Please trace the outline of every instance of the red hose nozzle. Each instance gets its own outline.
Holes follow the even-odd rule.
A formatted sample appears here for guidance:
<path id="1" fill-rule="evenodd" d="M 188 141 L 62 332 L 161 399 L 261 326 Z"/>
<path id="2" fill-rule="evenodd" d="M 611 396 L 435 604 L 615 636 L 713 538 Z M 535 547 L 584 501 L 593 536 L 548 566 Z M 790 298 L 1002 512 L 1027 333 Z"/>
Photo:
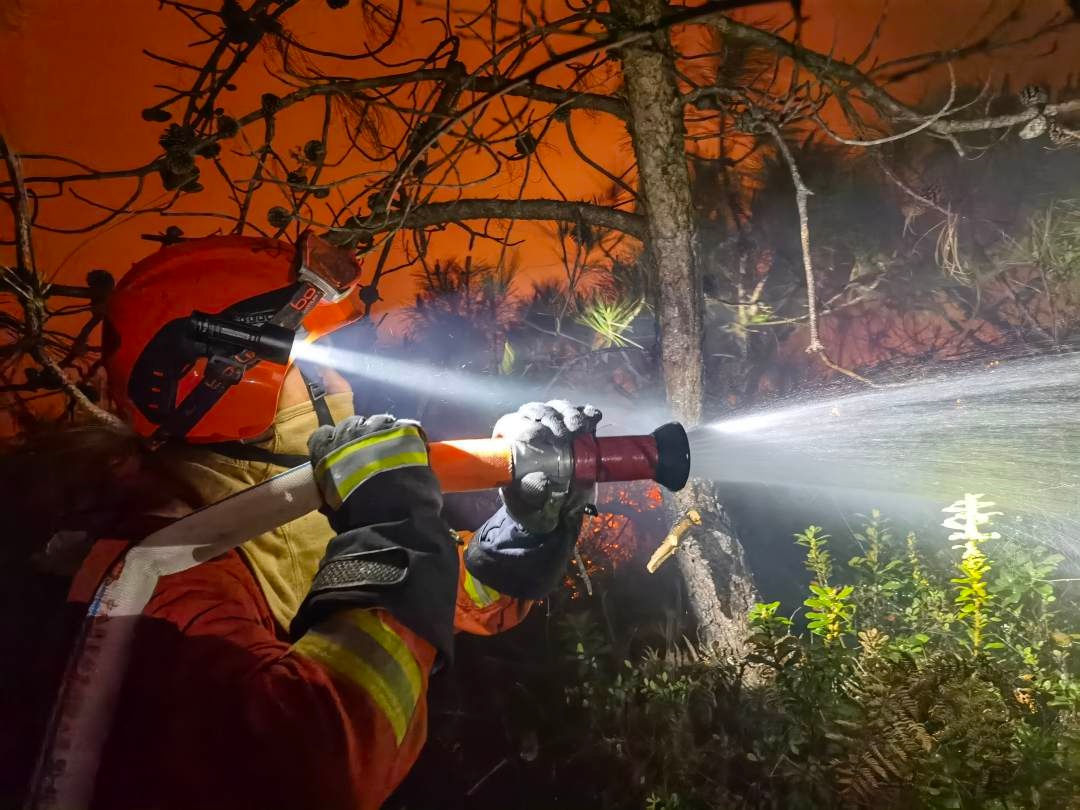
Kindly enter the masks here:
<path id="1" fill-rule="evenodd" d="M 444 492 L 465 492 L 503 487 L 538 469 L 550 469 L 552 474 L 572 474 L 575 481 L 581 484 L 644 480 L 654 480 L 672 492 L 682 489 L 689 477 L 690 455 L 687 434 L 679 423 L 667 423 L 649 435 L 633 436 L 578 437 L 572 445 L 572 460 L 562 455 L 535 456 L 521 453 L 512 443 L 504 439 L 474 439 L 437 442 L 429 446 L 431 464 Z"/>
<path id="2" fill-rule="evenodd" d="M 603 437 L 583 436 L 575 439 L 573 447 L 575 481 L 582 483 L 647 480 L 653 480 L 675 493 L 684 487 L 689 477 L 690 461 L 689 442 L 684 428 L 679 423 L 667 423 L 648 435 Z"/>

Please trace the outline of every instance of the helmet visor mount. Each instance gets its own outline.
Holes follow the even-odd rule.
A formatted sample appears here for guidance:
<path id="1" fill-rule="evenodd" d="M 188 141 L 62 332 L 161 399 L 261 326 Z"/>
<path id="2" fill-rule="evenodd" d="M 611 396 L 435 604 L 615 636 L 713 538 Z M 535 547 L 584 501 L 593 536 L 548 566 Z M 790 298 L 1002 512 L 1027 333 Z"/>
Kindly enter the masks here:
<path id="1" fill-rule="evenodd" d="M 206 357 L 251 352 L 258 359 L 282 365 L 289 365 L 300 322 L 292 329 L 267 321 L 257 325 L 248 318 L 225 317 L 194 311 L 188 321 L 188 337 Z M 293 298 L 310 311 L 318 302 L 337 303 L 347 297 L 356 285 L 358 278 L 358 268 L 350 253 L 332 245 L 309 231 L 303 234 L 297 246 L 296 274 L 298 287 L 311 294 Z"/>
<path id="2" fill-rule="evenodd" d="M 188 320 L 188 337 L 205 355 L 234 354 L 243 351 L 250 351 L 262 360 L 286 366 L 290 362 L 296 331 L 269 323 L 259 326 L 253 326 L 238 320 L 217 317 L 196 311 Z"/>
<path id="3" fill-rule="evenodd" d="M 347 297 L 357 284 L 359 277 L 359 268 L 349 251 L 333 245 L 307 230 L 301 237 L 297 247 L 298 267 L 297 274 L 299 282 L 310 284 L 321 292 L 323 300 L 329 303 L 336 303 Z"/>
<path id="4" fill-rule="evenodd" d="M 274 412 L 280 384 L 289 362 L 294 341 L 306 339 L 309 327 L 325 333 L 343 324 L 334 313 L 351 309 L 347 299 L 358 283 L 360 270 L 350 250 L 334 246 L 309 232 L 303 235 L 295 247 L 291 264 L 291 282 L 279 276 L 284 285 L 205 311 L 199 308 L 162 325 L 138 355 L 127 384 L 129 398 L 152 427 L 151 443 L 186 438 L 198 424 L 195 441 L 228 437 L 233 428 L 217 428 L 234 420 L 237 439 L 249 436 Z M 314 328 L 304 321 L 319 305 L 342 302 L 316 317 Z M 216 415 L 222 405 L 226 408 L 209 429 L 199 423 L 213 410 Z M 236 406 L 243 401 L 252 403 L 250 409 L 237 411 Z M 230 391 L 242 389 L 246 392 L 233 397 Z M 200 288 L 210 279 L 201 274 Z M 233 271 L 230 265 L 217 265 L 223 270 Z"/>

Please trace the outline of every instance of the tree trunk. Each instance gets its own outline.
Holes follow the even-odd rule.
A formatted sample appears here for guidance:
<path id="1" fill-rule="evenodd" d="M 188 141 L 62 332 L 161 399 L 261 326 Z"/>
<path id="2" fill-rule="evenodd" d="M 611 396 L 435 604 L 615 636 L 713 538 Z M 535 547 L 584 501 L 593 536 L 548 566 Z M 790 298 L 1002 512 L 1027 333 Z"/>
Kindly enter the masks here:
<path id="1" fill-rule="evenodd" d="M 620 53 L 626 96 L 630 112 L 629 123 L 638 166 L 640 204 L 647 214 L 649 245 L 656 271 L 661 364 L 669 405 L 687 428 L 701 422 L 703 402 L 703 329 L 701 279 L 696 257 L 696 234 L 682 110 L 669 34 L 666 29 L 626 47 Z M 675 520 L 692 507 L 699 510 L 705 523 L 682 538 L 676 557 L 688 589 L 688 594 L 702 642 L 741 651 L 746 635 L 746 613 L 756 599 L 756 591 L 740 545 L 721 520 L 722 511 L 714 487 L 706 481 L 692 481 L 684 491 L 668 499 L 668 508 Z M 624 25 L 637 28 L 655 23 L 667 8 L 665 0 L 612 0 L 612 10 Z"/>
<path id="2" fill-rule="evenodd" d="M 723 517 L 723 510 L 712 482 L 693 479 L 684 490 L 669 498 L 668 508 L 680 516 L 692 507 L 701 513 L 703 525 L 683 537 L 675 556 L 685 583 L 701 641 L 740 654 L 744 653 L 748 630 L 747 615 L 759 597 L 741 545 L 730 525 Z"/>
<path id="3" fill-rule="evenodd" d="M 668 400 L 678 418 L 689 426 L 700 421 L 703 398 L 702 327 L 702 299 L 695 255 L 693 209 L 689 173 L 685 151 L 685 129 L 667 30 L 622 50 L 622 66 L 626 97 L 630 108 L 630 127 L 638 165 L 640 198 L 648 216 L 649 242 L 657 273 L 661 343 L 661 362 Z M 663 0 L 612 0 L 613 11 L 630 26 L 637 27 L 655 23 L 667 7 Z"/>

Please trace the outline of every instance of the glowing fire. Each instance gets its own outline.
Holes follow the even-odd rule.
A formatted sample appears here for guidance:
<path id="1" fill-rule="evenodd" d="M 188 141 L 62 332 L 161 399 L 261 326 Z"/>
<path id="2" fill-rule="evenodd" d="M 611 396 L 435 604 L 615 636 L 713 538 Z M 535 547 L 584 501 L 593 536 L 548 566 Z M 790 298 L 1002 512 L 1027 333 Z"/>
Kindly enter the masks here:
<path id="1" fill-rule="evenodd" d="M 613 571 L 622 564 L 633 560 L 642 553 L 647 554 L 651 551 L 650 542 L 641 542 L 648 532 L 643 531 L 642 518 L 661 507 L 663 498 L 660 487 L 651 482 L 635 482 L 621 485 L 603 493 L 607 497 L 598 504 L 599 515 L 587 518 L 578 541 L 578 551 L 589 578 Z M 575 599 L 585 595 L 585 588 L 579 573 L 575 569 L 567 576 L 565 583 Z"/>

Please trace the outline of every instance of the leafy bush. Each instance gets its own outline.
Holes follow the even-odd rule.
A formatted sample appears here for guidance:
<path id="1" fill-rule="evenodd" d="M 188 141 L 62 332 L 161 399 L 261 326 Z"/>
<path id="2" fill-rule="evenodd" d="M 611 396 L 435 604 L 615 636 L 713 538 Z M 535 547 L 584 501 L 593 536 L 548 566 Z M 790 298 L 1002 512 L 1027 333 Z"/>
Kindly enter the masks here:
<path id="1" fill-rule="evenodd" d="M 646 808 L 816 808 L 849 807 L 1005 810 L 1013 808 L 1080 808 L 1080 638 L 1075 607 L 1061 608 L 1052 574 L 1063 558 L 1027 538 L 1004 538 L 990 530 L 991 505 L 970 494 L 946 509 L 953 553 L 926 553 L 912 534 L 899 541 L 880 514 L 873 512 L 855 538 L 860 550 L 840 571 L 828 536 L 815 526 L 796 536 L 811 574 L 804 631 L 782 612 L 780 602 L 757 605 L 750 614 L 752 652 L 742 661 L 685 642 L 637 661 L 616 661 L 583 627 L 574 632 L 575 677 L 566 700 L 585 719 L 580 727 L 590 739 L 580 750 L 601 753 L 602 806 Z"/>

